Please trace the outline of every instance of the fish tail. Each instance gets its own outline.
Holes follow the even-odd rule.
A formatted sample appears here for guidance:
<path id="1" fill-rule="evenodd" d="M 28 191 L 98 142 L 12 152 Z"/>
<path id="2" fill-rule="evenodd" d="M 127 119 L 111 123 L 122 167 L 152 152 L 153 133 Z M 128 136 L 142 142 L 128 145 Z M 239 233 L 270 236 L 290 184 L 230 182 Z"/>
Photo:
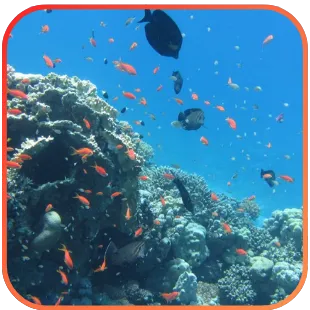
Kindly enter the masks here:
<path id="1" fill-rule="evenodd" d="M 71 156 L 76 155 L 78 154 L 77 150 L 73 147 L 71 146 L 69 147 L 73 149 L 73 153 L 71 153 Z"/>
<path id="2" fill-rule="evenodd" d="M 66 251 L 67 249 L 65 245 L 63 244 L 60 245 L 63 247 L 57 250 L 63 251 Z"/>
<path id="3" fill-rule="evenodd" d="M 152 20 L 152 15 L 151 10 L 147 9 L 145 9 L 145 15 L 143 19 L 138 22 L 139 23 L 147 22 L 151 22 Z"/>

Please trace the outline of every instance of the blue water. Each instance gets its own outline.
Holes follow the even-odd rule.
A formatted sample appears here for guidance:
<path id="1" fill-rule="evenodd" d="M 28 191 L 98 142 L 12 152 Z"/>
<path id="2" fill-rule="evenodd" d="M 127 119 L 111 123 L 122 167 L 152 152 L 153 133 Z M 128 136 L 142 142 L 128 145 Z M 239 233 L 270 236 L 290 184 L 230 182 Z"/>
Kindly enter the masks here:
<path id="1" fill-rule="evenodd" d="M 145 15 L 142 10 L 98 11 L 54 11 L 50 14 L 40 11 L 25 16 L 13 29 L 8 49 L 8 61 L 18 72 L 47 74 L 53 72 L 90 80 L 101 90 L 107 90 L 110 97 L 109 102 L 119 110 L 126 106 L 131 109 L 118 118 L 129 121 L 132 125 L 134 120 L 144 120 L 146 127 L 134 125 L 135 129 L 144 135 L 145 141 L 152 145 L 155 151 L 154 163 L 162 165 L 179 164 L 183 170 L 203 175 L 211 189 L 218 193 L 225 193 L 240 199 L 254 194 L 262 210 L 262 217 L 269 216 L 273 210 L 302 206 L 302 49 L 300 36 L 294 25 L 286 17 L 271 11 L 238 11 L 218 10 L 214 11 L 176 10 L 166 12 L 176 21 L 185 36 L 178 60 L 161 56 L 154 51 L 146 41 L 143 23 L 136 31 L 137 22 Z M 203 109 L 206 117 L 205 126 L 196 132 L 173 128 L 170 124 L 181 110 L 194 107 Z M 260 168 L 274 170 L 277 175 L 289 175 L 295 179 L 293 184 L 280 180 L 275 192 L 260 178 Z M 115 69 L 111 61 L 120 59 L 135 66 L 138 76 L 130 76 Z M 173 90 L 173 83 L 169 78 L 174 70 L 179 70 L 185 79 L 182 91 L 177 97 Z M 47 68 L 42 58 L 44 53 L 53 59 L 61 58 L 62 62 L 53 69 Z M 133 92 L 134 88 L 142 88 L 135 101 L 122 97 L 122 90 Z M 237 121 L 237 130 L 232 130 L 225 121 L 225 117 L 231 117 Z M 241 87 L 237 92 L 227 86 L 228 76 Z M 273 34 L 275 40 L 262 48 L 262 42 L 269 34 Z M 97 47 L 92 47 L 88 41 L 94 28 Z M 49 24 L 50 32 L 46 34 L 38 34 L 43 24 Z M 143 95 L 147 99 L 148 107 L 137 104 Z M 284 112 L 284 123 L 277 123 L 274 118 Z M 202 135 L 210 141 L 208 146 L 202 145 L 199 140 Z M 136 17 L 133 23 L 126 27 L 124 22 L 130 17 Z M 213 107 L 222 103 L 227 111 L 221 112 Z M 198 94 L 199 101 L 192 100 L 190 90 Z M 181 98 L 184 102 L 183 106 L 178 105 L 172 98 Z M 157 120 L 151 120 L 144 112 L 153 113 Z M 135 41 L 139 46 L 130 52 L 129 47 Z M 256 86 L 262 86 L 263 92 L 257 92 L 252 89 Z M 154 76 L 153 69 L 160 65 L 160 71 Z M 155 90 L 161 83 L 164 87 L 159 93 Z M 238 179 L 231 180 L 232 175 L 238 171 Z M 253 111 L 252 104 L 258 104 L 259 110 Z M 87 62 L 84 57 L 92 57 L 94 62 Z M 270 150 L 265 145 L 269 142 L 273 143 Z M 103 58 L 108 58 L 108 66 L 103 63 Z M 111 101 L 114 96 L 119 96 L 119 101 Z M 283 155 L 291 155 L 291 160 L 285 159 Z M 205 105 L 204 100 L 209 100 L 212 105 Z M 115 42 L 110 44 L 108 38 L 114 38 Z M 101 21 L 108 25 L 100 28 Z M 241 135 L 244 139 L 237 139 L 235 135 Z M 236 44 L 241 47 L 238 52 L 235 48 Z M 228 181 L 232 181 L 232 186 L 227 186 Z M 282 103 L 288 103 L 290 107 L 285 107 Z M 250 120 L 254 117 L 258 118 L 256 122 Z M 238 68 L 237 63 L 241 63 L 242 67 Z M 248 92 L 243 87 L 251 88 Z M 245 157 L 250 154 L 250 161 Z M 214 66 L 216 60 L 220 63 Z"/>

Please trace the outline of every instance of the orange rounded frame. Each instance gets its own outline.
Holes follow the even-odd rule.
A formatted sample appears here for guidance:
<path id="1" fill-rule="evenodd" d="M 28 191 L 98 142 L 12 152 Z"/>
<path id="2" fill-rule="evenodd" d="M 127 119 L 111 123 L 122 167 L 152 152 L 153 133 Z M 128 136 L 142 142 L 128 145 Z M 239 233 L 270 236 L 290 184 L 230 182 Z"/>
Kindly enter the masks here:
<path id="1" fill-rule="evenodd" d="M 3 90 L 2 97 L 2 101 L 6 102 L 7 95 L 5 90 L 7 89 L 5 76 L 7 75 L 7 45 L 10 33 L 19 20 L 28 14 L 38 10 L 51 9 L 73 9 L 77 10 L 86 9 L 92 10 L 101 9 L 120 9 L 124 10 L 137 9 L 177 9 L 218 10 L 222 9 L 239 10 L 271 10 L 283 15 L 289 19 L 295 26 L 299 32 L 302 40 L 303 54 L 303 256 L 303 270 L 300 282 L 292 294 L 284 300 L 274 305 L 256 306 L 214 306 L 220 310 L 241 308 L 247 310 L 259 307 L 267 310 L 279 308 L 294 299 L 301 290 L 306 280 L 308 267 L 308 238 L 307 234 L 308 228 L 308 126 L 307 122 L 308 108 L 307 104 L 308 100 L 308 47 L 306 35 L 302 27 L 296 18 L 291 14 L 280 7 L 269 5 L 47 5 L 37 5 L 29 8 L 17 15 L 9 25 L 5 33 L 2 45 L 2 51 L 3 55 L 2 64 L 2 84 Z M 2 206 L 2 247 L 3 251 L 2 260 L 2 268 L 4 280 L 9 290 L 16 299 L 25 305 L 37 309 L 46 309 L 54 306 L 37 305 L 23 298 L 15 289 L 11 283 L 8 275 L 7 266 L 7 194 L 6 181 L 7 177 L 6 168 L 6 161 L 7 147 L 6 143 L 7 139 L 7 121 L 6 117 L 7 113 L 5 104 L 2 104 L 2 166 Z M 110 306 L 60 306 L 56 308 L 74 309 L 81 307 L 84 309 L 90 309 L 106 307 L 112 307 Z M 201 309 L 201 306 L 185 306 L 194 310 Z M 138 306 L 125 306 L 129 310 L 135 310 Z M 124 309 L 123 306 L 113 306 L 113 309 Z M 178 306 L 168 306 L 171 310 L 180 308 Z M 146 306 L 156 308 L 163 306 Z"/>

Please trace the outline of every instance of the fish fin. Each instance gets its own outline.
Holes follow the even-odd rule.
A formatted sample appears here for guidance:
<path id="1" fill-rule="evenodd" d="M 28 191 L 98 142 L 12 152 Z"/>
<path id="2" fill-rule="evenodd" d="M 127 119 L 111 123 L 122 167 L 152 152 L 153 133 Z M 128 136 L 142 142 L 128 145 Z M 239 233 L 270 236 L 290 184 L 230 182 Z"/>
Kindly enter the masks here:
<path id="1" fill-rule="evenodd" d="M 152 15 L 151 10 L 147 9 L 145 9 L 145 15 L 143 19 L 138 22 L 138 23 L 147 22 L 151 22 L 152 20 Z"/>
<path id="2" fill-rule="evenodd" d="M 113 241 L 110 241 L 110 243 L 108 245 L 104 255 L 105 257 L 109 257 L 109 255 L 116 253 L 117 253 L 118 250 L 116 246 Z"/>
<path id="3" fill-rule="evenodd" d="M 72 156 L 77 154 L 77 150 L 73 147 L 71 146 L 69 147 L 73 149 L 73 153 L 71 153 L 71 157 Z"/>

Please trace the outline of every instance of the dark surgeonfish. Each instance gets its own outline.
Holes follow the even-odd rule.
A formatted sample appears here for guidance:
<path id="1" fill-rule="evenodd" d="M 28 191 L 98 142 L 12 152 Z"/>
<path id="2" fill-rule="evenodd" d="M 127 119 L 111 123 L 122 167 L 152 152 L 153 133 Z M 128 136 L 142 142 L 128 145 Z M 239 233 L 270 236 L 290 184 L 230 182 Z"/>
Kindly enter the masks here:
<path id="1" fill-rule="evenodd" d="M 174 71 L 172 75 L 172 76 L 176 78 L 174 81 L 174 90 L 176 94 L 179 94 L 182 88 L 183 84 L 183 79 L 179 71 Z"/>
<path id="2" fill-rule="evenodd" d="M 265 170 L 261 169 L 261 173 L 260 174 L 262 179 L 264 175 L 269 174 L 271 175 L 271 178 L 264 178 L 264 179 L 270 187 L 274 187 L 272 186 L 277 185 L 276 177 L 274 172 L 273 170 L 269 170 L 263 171 Z"/>
<path id="3" fill-rule="evenodd" d="M 172 57 L 178 59 L 180 50 L 182 45 L 183 38 L 179 29 L 175 22 L 162 10 L 156 10 L 152 13 L 150 9 L 146 9 L 144 18 L 138 23 L 147 22 L 145 29 L 146 37 L 149 43 L 153 48 L 156 51 L 163 56 Z"/>
<path id="4" fill-rule="evenodd" d="M 202 126 L 204 125 L 204 119 L 205 119 L 203 110 L 202 110 L 198 108 L 191 108 L 193 109 L 188 109 L 183 112 L 180 112 L 178 116 L 178 121 L 176 121 L 180 124 L 174 124 L 181 126 L 183 129 L 188 130 L 197 130 Z"/>
<path id="5" fill-rule="evenodd" d="M 194 208 L 189 194 L 182 182 L 181 182 L 179 178 L 174 178 L 173 181 L 176 185 L 179 191 L 185 208 L 192 213 L 194 212 Z"/>
<path id="6" fill-rule="evenodd" d="M 143 241 L 135 241 L 130 243 L 119 249 L 117 249 L 116 245 L 111 241 L 108 246 L 105 254 L 108 260 L 112 265 L 119 266 L 124 266 L 129 265 L 134 263 L 140 258 L 144 258 L 145 254 L 145 242 Z"/>

